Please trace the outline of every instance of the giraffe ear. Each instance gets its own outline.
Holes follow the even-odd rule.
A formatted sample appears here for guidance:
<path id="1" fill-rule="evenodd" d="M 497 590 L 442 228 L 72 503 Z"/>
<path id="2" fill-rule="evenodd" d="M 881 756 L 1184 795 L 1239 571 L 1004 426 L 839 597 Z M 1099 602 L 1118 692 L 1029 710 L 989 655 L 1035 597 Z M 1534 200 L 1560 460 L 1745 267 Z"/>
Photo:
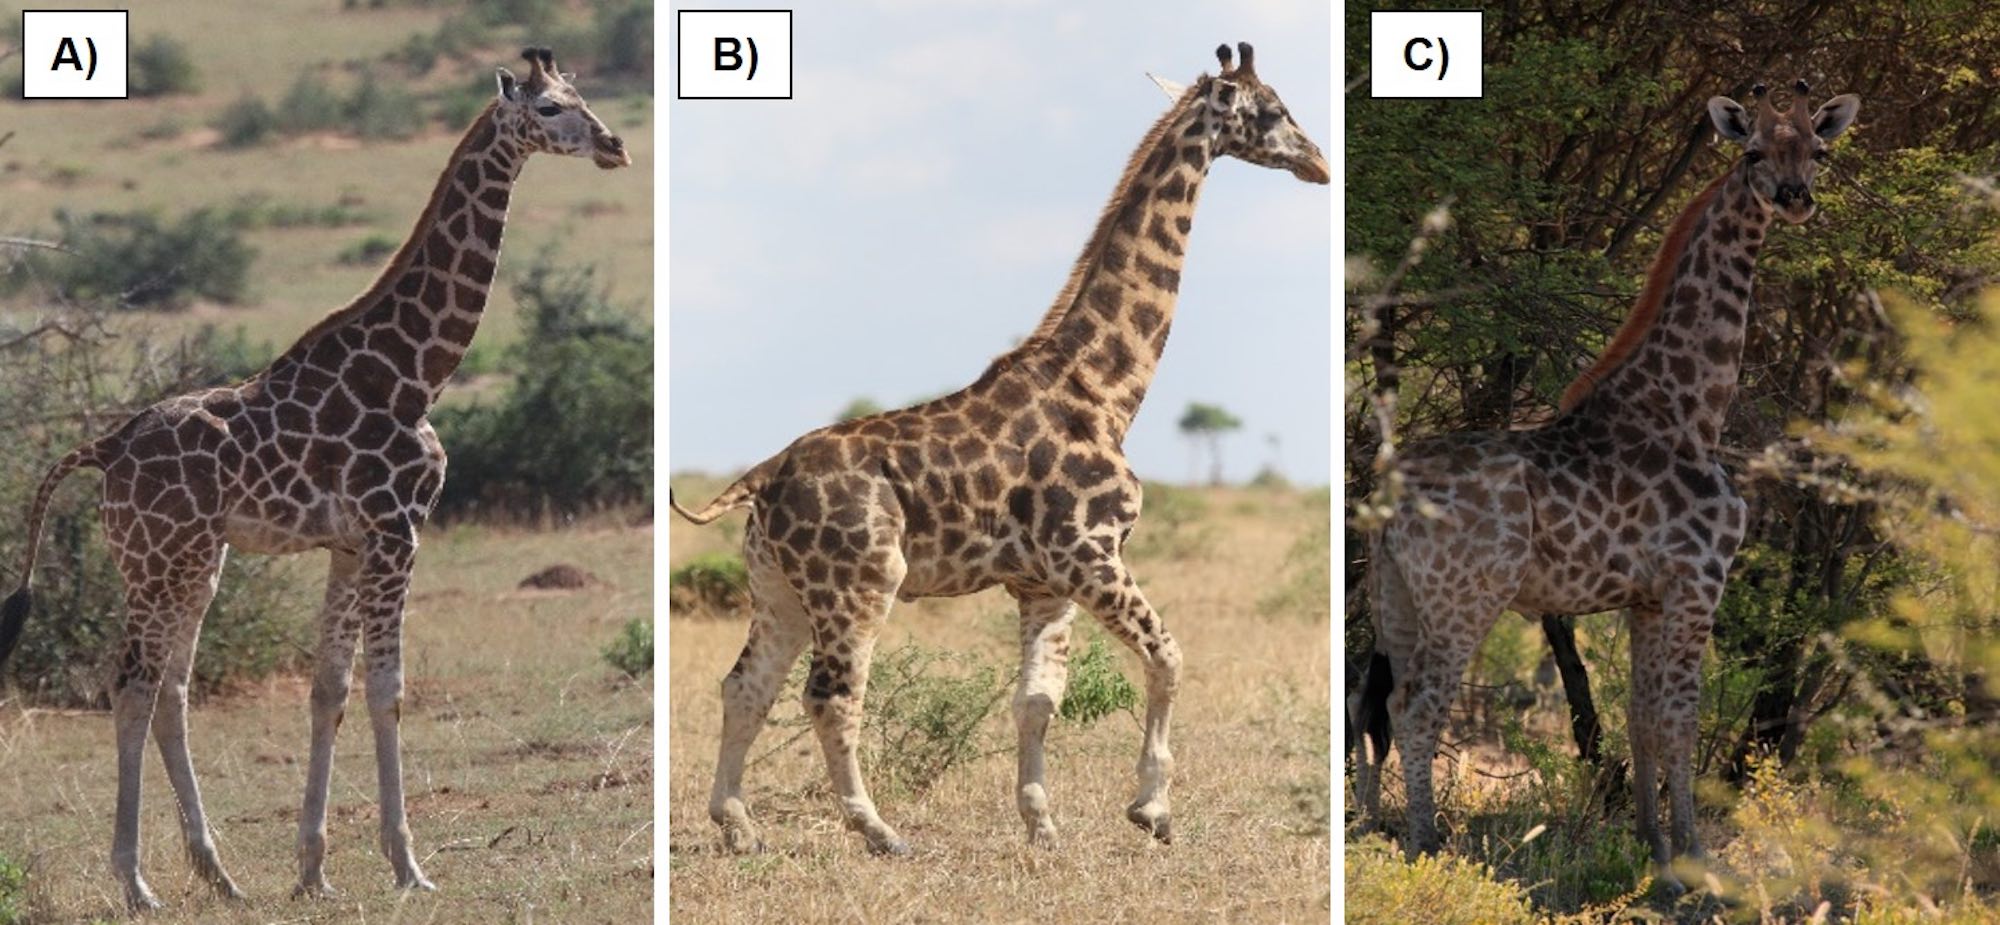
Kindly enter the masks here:
<path id="1" fill-rule="evenodd" d="M 1852 123 L 1858 114 L 1860 100 L 1858 96 L 1850 93 L 1837 96 L 1824 103 L 1815 113 L 1811 121 L 1814 133 L 1824 140 L 1832 140 L 1844 132 Z"/>
<path id="2" fill-rule="evenodd" d="M 1707 105 L 1709 118 L 1720 135 L 1730 141 L 1745 142 L 1750 137 L 1750 118 L 1744 107 L 1727 97 L 1717 96 L 1709 99 Z"/>
<path id="3" fill-rule="evenodd" d="M 518 82 L 515 76 L 505 67 L 500 67 L 495 69 L 500 98 L 509 101 L 518 101 Z"/>
<path id="4" fill-rule="evenodd" d="M 1148 73 L 1147 77 L 1159 87 L 1169 98 L 1177 101 L 1187 89 L 1185 85 Z"/>
<path id="5" fill-rule="evenodd" d="M 1216 113 L 1227 113 L 1235 107 L 1239 98 L 1239 87 L 1236 82 L 1222 77 L 1217 77 L 1210 82 L 1207 100 L 1209 107 Z"/>

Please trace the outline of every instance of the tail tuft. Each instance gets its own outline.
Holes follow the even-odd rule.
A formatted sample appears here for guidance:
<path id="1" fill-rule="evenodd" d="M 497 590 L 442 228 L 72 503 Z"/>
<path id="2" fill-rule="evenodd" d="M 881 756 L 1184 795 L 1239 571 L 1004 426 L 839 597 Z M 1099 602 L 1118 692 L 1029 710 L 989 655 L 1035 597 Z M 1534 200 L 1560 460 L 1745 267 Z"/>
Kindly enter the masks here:
<path id="1" fill-rule="evenodd" d="M 29 614 L 32 597 L 30 589 L 25 584 L 0 603 L 0 667 L 3 667 L 18 643 Z"/>

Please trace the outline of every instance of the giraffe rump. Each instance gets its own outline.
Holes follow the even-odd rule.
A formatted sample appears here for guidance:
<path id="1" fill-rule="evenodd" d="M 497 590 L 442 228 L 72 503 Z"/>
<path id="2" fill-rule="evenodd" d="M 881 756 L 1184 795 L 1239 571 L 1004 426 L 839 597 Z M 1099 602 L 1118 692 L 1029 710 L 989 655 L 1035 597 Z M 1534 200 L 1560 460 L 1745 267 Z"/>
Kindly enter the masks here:
<path id="1" fill-rule="evenodd" d="M 19 587 L 0 606 L 0 668 L 3 668 L 19 641 L 31 608 L 33 568 L 38 555 L 42 529 L 51 497 L 61 481 L 78 467 L 100 468 L 99 441 L 91 441 L 72 450 L 50 468 L 39 487 L 32 503 L 27 523 L 27 538 Z"/>
<path id="2" fill-rule="evenodd" d="M 732 510 L 752 505 L 757 495 L 771 480 L 772 473 L 779 467 L 789 451 L 784 451 L 751 468 L 700 510 L 692 511 L 676 502 L 670 487 L 668 502 L 671 509 L 688 521 L 697 525 L 707 525 Z"/>

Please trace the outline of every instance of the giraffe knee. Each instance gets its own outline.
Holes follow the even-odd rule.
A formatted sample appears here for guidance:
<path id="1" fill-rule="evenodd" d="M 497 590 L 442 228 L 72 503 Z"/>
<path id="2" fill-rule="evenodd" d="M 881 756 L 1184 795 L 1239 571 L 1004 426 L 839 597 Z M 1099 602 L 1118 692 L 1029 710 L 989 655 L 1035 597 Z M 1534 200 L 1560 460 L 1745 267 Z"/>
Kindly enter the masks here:
<path id="1" fill-rule="evenodd" d="M 1061 691 L 1052 692 L 1044 690 L 1035 691 L 1023 690 L 1014 699 L 1012 707 L 1018 728 L 1023 732 L 1042 731 L 1060 708 L 1062 697 Z"/>

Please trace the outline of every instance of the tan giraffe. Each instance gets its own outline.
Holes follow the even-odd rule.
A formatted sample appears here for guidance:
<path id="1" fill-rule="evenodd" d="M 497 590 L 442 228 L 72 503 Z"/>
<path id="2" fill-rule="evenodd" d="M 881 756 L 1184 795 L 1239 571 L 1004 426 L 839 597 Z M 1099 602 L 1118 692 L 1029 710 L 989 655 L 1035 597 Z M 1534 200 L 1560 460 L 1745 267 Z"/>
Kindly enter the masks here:
<path id="1" fill-rule="evenodd" d="M 1708 101 L 1708 116 L 1722 137 L 1743 144 L 1745 154 L 1688 205 L 1665 235 L 1635 309 L 1596 362 L 1566 389 L 1557 419 L 1530 430 L 1452 434 L 1412 444 L 1395 459 L 1406 489 L 1390 522 L 1371 538 L 1370 598 L 1379 651 L 1386 653 L 1394 686 L 1386 701 L 1401 751 L 1409 807 L 1405 847 L 1413 855 L 1438 849 L 1431 768 L 1448 709 L 1474 651 L 1504 609 L 1528 615 L 1576 615 L 1625 608 L 1631 629 L 1632 695 L 1629 716 L 1638 832 L 1670 887 L 1679 887 L 1666 867 L 1675 853 L 1698 856 L 1691 785 L 1701 660 L 1734 553 L 1744 534 L 1746 509 L 1715 453 L 1737 383 L 1756 255 L 1774 215 L 1796 225 L 1813 214 L 1812 186 L 1828 144 L 1851 124 L 1860 106 L 1856 95 L 1837 95 L 1808 117 L 1802 80 L 1793 109 L 1781 115 L 1757 86 L 1758 115 L 1721 96 Z M 1357 778 L 1357 793 L 1370 822 L 1377 816 L 1378 769 L 1363 745 Z M 1658 788 L 1662 761 L 1672 802 L 1672 853 L 1659 825 Z"/>
<path id="2" fill-rule="evenodd" d="M 17 643 L 29 610 L 32 573 L 46 508 L 57 484 L 76 467 L 101 468 L 103 530 L 125 582 L 128 618 L 112 691 L 119 774 L 112 865 L 131 907 L 160 905 L 139 872 L 140 766 L 150 723 L 179 806 L 186 846 L 195 869 L 226 898 L 242 895 L 218 861 L 193 771 L 186 738 L 187 683 L 199 628 L 229 548 L 276 555 L 325 548 L 332 553 L 311 696 L 311 750 L 298 841 L 299 895 L 330 894 L 323 872 L 327 802 L 336 732 L 347 700 L 357 644 L 365 641 L 366 697 L 375 738 L 382 848 L 401 888 L 433 889 L 414 857 L 404 806 L 398 729 L 403 692 L 402 617 L 419 534 L 442 485 L 446 456 L 426 416 L 474 338 L 495 272 L 512 186 L 530 153 L 586 156 L 605 169 L 630 165 L 623 143 L 592 114 L 546 48 L 525 50 L 532 72 L 524 82 L 500 68 L 498 97 L 476 118 L 452 154 L 411 235 L 367 292 L 318 323 L 265 369 L 240 384 L 171 398 L 140 412 L 111 434 L 75 449 L 52 467 L 32 504 L 21 584 L 0 609 L 0 662 Z"/>
<path id="3" fill-rule="evenodd" d="M 1125 815 L 1162 842 L 1171 841 L 1169 719 L 1180 674 L 1181 651 L 1123 563 L 1120 553 L 1140 511 L 1141 483 L 1127 466 L 1120 446 L 1148 387 L 1167 338 L 1196 197 L 1214 159 L 1228 155 L 1323 184 L 1330 178 L 1325 159 L 1254 70 L 1252 47 L 1241 43 L 1236 67 L 1226 44 L 1216 51 L 1224 69 L 1184 90 L 1162 83 L 1176 102 L 1140 142 L 1066 284 L 1036 329 L 968 387 L 941 399 L 812 431 L 751 470 L 698 513 L 674 509 L 697 524 L 748 505 L 744 547 L 755 611 L 744 651 L 723 683 L 724 720 L 710 812 L 732 851 L 753 850 L 759 843 L 741 792 L 745 758 L 789 669 L 810 643 L 814 655 L 804 695 L 847 824 L 877 853 L 905 854 L 908 846 L 878 815 L 860 775 L 856 744 L 872 649 L 894 600 L 959 595 L 1003 585 L 1020 604 L 1022 661 L 1013 707 L 1019 740 L 1017 805 L 1030 841 L 1051 842 L 1055 834 L 1043 774 L 1043 735 L 1065 692 L 1071 620 L 1079 603 L 1141 657 L 1147 674 L 1147 706 L 1137 794 Z"/>

